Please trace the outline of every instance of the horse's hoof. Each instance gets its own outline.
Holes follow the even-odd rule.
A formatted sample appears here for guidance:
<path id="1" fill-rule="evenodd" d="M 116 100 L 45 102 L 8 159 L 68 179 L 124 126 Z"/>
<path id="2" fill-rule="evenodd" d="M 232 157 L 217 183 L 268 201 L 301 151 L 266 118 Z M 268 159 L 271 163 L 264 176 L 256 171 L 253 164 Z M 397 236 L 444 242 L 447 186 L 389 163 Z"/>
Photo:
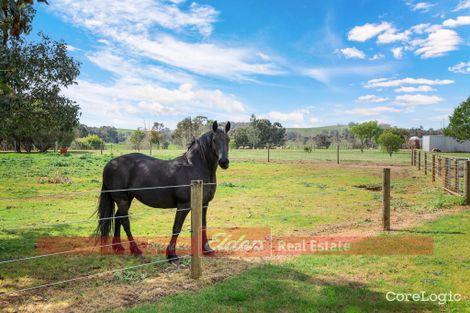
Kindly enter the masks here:
<path id="1" fill-rule="evenodd" d="M 178 265 L 180 264 L 180 260 L 178 256 L 176 255 L 167 255 L 167 259 L 169 263 L 174 265 Z"/>
<path id="2" fill-rule="evenodd" d="M 210 248 L 208 249 L 204 249 L 203 251 L 203 255 L 206 256 L 215 256 L 215 250 L 214 250 Z"/>
<path id="3" fill-rule="evenodd" d="M 137 246 L 132 246 L 130 249 L 131 254 L 138 257 L 138 256 L 142 256 L 143 253 L 142 252 Z"/>
<path id="4" fill-rule="evenodd" d="M 121 245 L 117 246 L 113 246 L 114 253 L 120 255 L 124 254 L 125 250 L 125 248 Z"/>

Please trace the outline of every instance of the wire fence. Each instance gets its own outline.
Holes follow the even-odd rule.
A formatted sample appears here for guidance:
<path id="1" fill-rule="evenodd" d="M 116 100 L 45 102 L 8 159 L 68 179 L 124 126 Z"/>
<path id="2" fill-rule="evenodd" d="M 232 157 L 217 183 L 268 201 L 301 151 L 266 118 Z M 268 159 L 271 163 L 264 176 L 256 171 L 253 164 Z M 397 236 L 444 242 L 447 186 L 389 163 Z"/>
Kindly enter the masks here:
<path id="1" fill-rule="evenodd" d="M 418 171 L 423 171 L 425 175 L 431 176 L 434 183 L 436 181 L 442 184 L 442 188 L 446 191 L 454 195 L 466 197 L 466 198 L 470 196 L 469 191 L 469 182 L 467 178 L 470 158 L 462 158 L 438 155 L 438 153 L 429 153 L 425 151 L 416 150 L 412 150 L 411 159 L 411 164 L 417 167 Z"/>
<path id="2" fill-rule="evenodd" d="M 71 279 L 39 285 L 21 289 L 6 293 L 0 293 L 0 295 L 10 295 L 42 288 L 54 286 L 107 274 L 150 265 L 160 263 L 171 261 L 192 256 L 192 254 L 188 254 L 177 258 L 160 260 L 110 271 L 103 272 L 77 277 Z M 92 249 L 111 247 L 124 243 L 135 244 L 135 240 L 130 237 L 128 242 L 113 242 L 112 244 L 96 245 L 97 240 L 93 246 L 88 246 L 77 249 L 70 249 L 63 251 L 57 251 L 50 253 L 4 260 L 0 260 L 0 265 L 3 265 L 22 262 L 55 256 L 69 254 L 86 251 Z M 90 218 L 86 220 L 74 221 L 62 223 L 50 223 L 39 225 L 30 225 L 14 228 L 0 229 L 0 232 L 13 232 L 27 229 L 48 227 L 52 227 L 91 222 L 97 222 L 105 220 L 111 220 L 131 218 L 148 214 L 146 213 L 132 214 L 95 219 Z M 165 189 L 191 187 L 194 185 L 181 184 L 183 185 L 157 186 L 149 187 L 131 188 L 107 190 L 100 190 L 101 193 L 125 192 L 136 191 L 145 191 L 159 189 Z M 5 198 L 0 200 L 10 200 L 40 197 L 45 195 L 37 195 L 25 197 L 24 196 Z M 193 229 L 188 230 L 183 230 L 171 234 L 171 237 L 177 236 L 184 232 L 194 233 Z M 186 208 L 177 208 L 175 212 L 188 212 L 193 209 L 190 207 Z M 201 183 L 199 185 L 202 196 L 203 185 L 216 185 L 216 183 Z M 208 207 L 200 205 L 197 211 L 200 219 L 200 210 Z M 50 194 L 47 196 L 63 196 L 63 194 Z M 197 236 L 200 236 L 199 232 L 196 232 Z M 201 197 L 198 201 L 203 201 Z M 69 195 L 74 193 L 66 193 Z M 92 191 L 86 191 L 87 193 Z"/>

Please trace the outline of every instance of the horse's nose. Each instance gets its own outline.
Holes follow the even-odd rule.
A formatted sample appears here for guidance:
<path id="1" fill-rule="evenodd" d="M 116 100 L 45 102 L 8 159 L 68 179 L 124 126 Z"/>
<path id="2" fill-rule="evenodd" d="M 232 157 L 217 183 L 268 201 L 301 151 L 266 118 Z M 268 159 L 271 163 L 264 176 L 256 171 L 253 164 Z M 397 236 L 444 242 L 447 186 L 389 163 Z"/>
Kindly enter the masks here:
<path id="1" fill-rule="evenodd" d="M 226 158 L 221 159 L 219 161 L 219 165 L 222 167 L 220 168 L 227 169 L 229 166 L 229 160 Z"/>

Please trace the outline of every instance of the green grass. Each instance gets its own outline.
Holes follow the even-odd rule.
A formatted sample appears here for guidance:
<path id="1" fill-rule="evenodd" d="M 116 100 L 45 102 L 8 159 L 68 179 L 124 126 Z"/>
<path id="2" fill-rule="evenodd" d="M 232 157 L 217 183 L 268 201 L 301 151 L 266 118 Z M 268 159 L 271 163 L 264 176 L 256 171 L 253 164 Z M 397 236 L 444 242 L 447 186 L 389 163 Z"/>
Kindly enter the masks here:
<path id="1" fill-rule="evenodd" d="M 309 154 L 302 151 L 288 150 L 275 150 L 270 152 L 275 162 L 268 163 L 263 160 L 266 150 L 234 150 L 230 153 L 232 162 L 229 170 L 218 172 L 218 191 L 208 213 L 209 226 L 215 227 L 252 226 L 269 226 L 275 235 L 284 235 L 299 232 L 312 232 L 331 225 L 353 223 L 373 227 L 379 225 L 381 202 L 380 193 L 356 187 L 360 185 L 381 185 L 381 170 L 384 165 L 399 165 L 392 172 L 392 214 L 403 216 L 432 213 L 459 203 L 462 199 L 442 193 L 440 187 L 431 185 L 429 177 L 424 177 L 416 173 L 415 169 L 404 166 L 409 160 L 409 153 L 400 153 L 391 157 L 378 151 L 346 151 L 342 154 L 345 160 L 341 166 L 327 160 L 334 160 L 335 152 L 328 150 L 316 151 Z M 101 181 L 102 168 L 113 156 L 107 153 L 103 156 L 98 153 L 73 152 L 68 156 L 60 156 L 54 153 L 40 154 L 22 154 L 8 153 L 0 154 L 0 198 L 59 194 L 63 196 L 0 200 L 0 260 L 36 255 L 35 241 L 42 236 L 90 236 L 96 227 L 96 217 L 92 216 L 96 208 Z M 0 291 L 7 291 L 127 266 L 141 264 L 141 260 L 131 257 L 101 257 L 97 255 L 78 256 L 57 256 L 32 260 L 22 263 L 1 264 L 0 269 Z M 137 217 L 131 220 L 134 236 L 164 236 L 169 234 L 174 216 L 174 210 L 155 210 L 136 202 L 132 205 L 131 214 L 145 213 L 145 217 Z M 135 272 L 116 274 L 113 279 L 120 282 L 137 282 L 156 273 L 167 265 L 141 268 Z M 266 269 L 256 269 L 254 273 L 270 271 L 272 267 L 280 281 L 285 280 L 296 288 L 308 283 L 304 281 L 295 282 L 298 276 L 291 270 L 271 265 Z M 157 157 L 170 158 L 180 154 L 178 150 L 159 150 L 154 153 Z M 73 222 L 90 218 L 88 222 L 57 227 L 38 227 L 44 224 Z M 18 231 L 17 227 L 37 227 Z M 53 289 L 47 289 L 44 294 L 53 294 Z M 78 195 L 76 191 L 92 191 Z"/>
<path id="2" fill-rule="evenodd" d="M 470 288 L 470 228 L 470 211 L 461 214 L 444 218 L 415 229 L 416 233 L 400 233 L 400 235 L 431 236 L 435 243 L 433 255 L 425 256 L 330 256 L 308 255 L 295 258 L 284 264 L 265 264 L 196 293 L 184 293 L 164 298 L 155 303 L 142 305 L 124 312 L 129 313 L 166 312 L 352 312 L 464 312 L 470 310 L 469 294 Z M 424 290 L 428 293 L 460 293 L 466 300 L 459 302 L 449 302 L 443 306 L 432 302 L 388 302 L 385 294 L 390 291 L 397 293 L 418 293 Z"/>
<path id="3" fill-rule="evenodd" d="M 372 162 L 384 164 L 409 164 L 410 160 L 410 151 L 404 150 L 394 154 L 391 158 L 388 154 L 378 150 L 365 150 L 362 154 L 359 150 L 347 149 L 340 149 L 340 161 L 348 163 L 356 162 L 367 163 Z M 329 149 L 316 149 L 309 154 L 301 149 L 270 149 L 270 160 L 277 161 L 336 161 L 337 155 L 336 147 Z M 230 159 L 241 161 L 267 161 L 268 153 L 267 149 L 230 149 Z M 152 149 L 152 156 L 163 159 L 168 159 L 173 158 L 182 154 L 185 151 L 175 146 L 170 146 L 167 150 L 159 149 L 161 150 Z M 122 144 L 114 145 L 112 149 L 110 144 L 107 144 L 103 154 L 117 156 L 138 151 L 127 145 Z M 139 153 L 150 154 L 150 150 L 147 148 L 140 149 Z M 89 153 L 100 154 L 100 151 L 88 151 Z"/>

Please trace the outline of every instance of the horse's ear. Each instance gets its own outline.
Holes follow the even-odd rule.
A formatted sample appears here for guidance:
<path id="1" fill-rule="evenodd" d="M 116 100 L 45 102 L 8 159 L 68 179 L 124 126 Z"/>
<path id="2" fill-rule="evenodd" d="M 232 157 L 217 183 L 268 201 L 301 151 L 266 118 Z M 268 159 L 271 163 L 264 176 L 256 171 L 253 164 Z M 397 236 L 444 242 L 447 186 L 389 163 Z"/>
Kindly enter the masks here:
<path id="1" fill-rule="evenodd" d="M 218 124 L 217 121 L 214 121 L 212 126 L 212 130 L 215 132 L 216 132 L 218 128 Z"/>
<path id="2" fill-rule="evenodd" d="M 231 123 L 228 121 L 225 126 L 225 132 L 228 133 L 231 127 Z"/>

